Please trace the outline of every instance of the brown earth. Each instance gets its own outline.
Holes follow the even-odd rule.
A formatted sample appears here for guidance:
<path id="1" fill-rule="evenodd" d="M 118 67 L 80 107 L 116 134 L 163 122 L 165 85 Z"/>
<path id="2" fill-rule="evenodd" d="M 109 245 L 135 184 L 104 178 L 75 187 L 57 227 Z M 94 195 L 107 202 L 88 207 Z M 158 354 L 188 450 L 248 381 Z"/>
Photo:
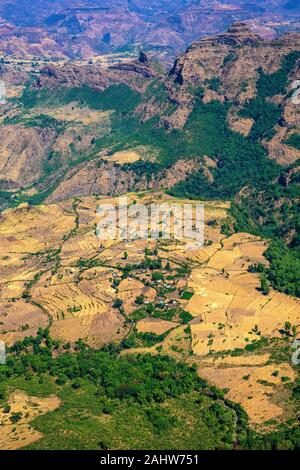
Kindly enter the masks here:
<path id="1" fill-rule="evenodd" d="M 298 300 L 272 290 L 268 296 L 263 296 L 259 290 L 259 281 L 258 276 L 247 271 L 250 264 L 265 263 L 262 255 L 266 248 L 266 243 L 258 238 L 245 234 L 236 234 L 218 245 L 210 247 L 212 251 L 209 258 L 201 267 L 193 269 L 188 285 L 195 293 L 185 308 L 199 321 L 191 326 L 194 353 L 202 356 L 214 351 L 218 352 L 240 348 L 244 348 L 247 344 L 259 339 L 260 335 L 274 337 L 279 336 L 284 324 L 288 319 L 293 325 L 300 326 L 300 304 Z"/>
<path id="2" fill-rule="evenodd" d="M 9 55 L 14 54 L 20 57 L 30 54 L 34 57 L 71 57 L 88 58 L 113 51 L 123 47 L 130 49 L 140 45 L 156 52 L 159 50 L 161 60 L 168 64 L 172 58 L 188 44 L 198 37 L 221 32 L 234 21 L 247 19 L 258 34 L 265 37 L 275 37 L 278 31 L 297 28 L 298 10 L 283 8 L 287 0 L 260 1 L 255 0 L 250 3 L 238 1 L 227 3 L 193 0 L 183 3 L 175 3 L 169 0 L 163 2 L 135 0 L 129 3 L 125 0 L 110 2 L 100 0 L 92 3 L 87 0 L 80 1 L 76 0 L 51 1 L 33 0 L 31 4 L 21 4 L 16 0 L 10 0 L 10 8 L 6 8 L 7 0 L 0 0 L 0 29 L 1 33 L 0 50 Z"/>
<path id="3" fill-rule="evenodd" d="M 54 133 L 50 129 L 32 128 L 26 128 L 19 126 L 5 126 L 0 128 L 0 183 L 2 189 L 14 189 L 30 185 L 40 177 L 42 173 L 42 166 L 54 137 Z"/>
<path id="4" fill-rule="evenodd" d="M 284 403 L 279 403 L 277 398 L 283 389 L 281 377 L 289 377 L 293 382 L 294 374 L 292 367 L 286 363 L 270 364 L 270 353 L 266 351 L 232 357 L 227 354 L 239 348 L 244 351 L 245 346 L 263 337 L 281 339 L 284 323 L 288 320 L 299 329 L 300 321 L 300 305 L 298 300 L 272 290 L 268 296 L 261 295 L 257 274 L 248 273 L 249 264 L 265 262 L 263 255 L 267 243 L 256 236 L 240 233 L 226 238 L 220 232 L 220 226 L 226 215 L 229 204 L 225 202 L 205 202 L 205 239 L 212 241 L 199 249 L 188 250 L 190 240 L 164 240 L 160 242 L 144 240 L 100 240 L 96 237 L 95 226 L 99 219 L 95 210 L 100 202 L 116 205 L 119 198 L 84 197 L 60 203 L 33 207 L 23 206 L 5 211 L 1 216 L 0 241 L 2 252 L 0 275 L 0 338 L 9 345 L 29 334 L 34 334 L 38 327 L 49 325 L 53 337 L 72 344 L 80 337 L 97 348 L 112 341 L 120 341 L 129 334 L 131 327 L 123 318 L 139 308 L 136 298 L 143 293 L 145 302 L 163 302 L 165 308 L 180 306 L 194 317 L 189 325 L 179 325 L 177 319 L 171 322 L 147 317 L 137 323 L 137 331 L 161 334 L 170 330 L 163 342 L 152 347 L 129 350 L 125 353 L 144 352 L 168 354 L 177 359 L 198 364 L 199 373 L 221 388 L 229 388 L 228 397 L 243 404 L 253 424 L 261 426 L 269 419 L 281 420 L 284 415 Z M 145 260 L 145 249 L 152 251 L 157 248 L 163 269 L 168 261 L 172 271 L 184 266 L 191 268 L 191 273 L 174 279 L 153 282 L 150 270 L 136 267 L 125 279 L 121 279 L 122 267 L 128 264 L 137 266 Z M 158 192 L 128 194 L 128 205 L 137 202 L 147 204 L 180 201 Z M 181 293 L 187 289 L 194 294 L 190 300 L 183 300 Z M 116 299 L 122 299 L 122 312 L 114 306 Z M 159 291 L 172 287 L 162 299 Z M 277 378 L 271 374 L 278 369 Z M 116 219 L 119 226 L 122 219 Z"/>
<path id="5" fill-rule="evenodd" d="M 294 380 L 296 376 L 295 372 L 289 364 L 283 364 L 279 366 L 270 365 L 262 366 L 254 366 L 214 368 L 199 368 L 199 374 L 214 383 L 219 387 L 229 389 L 228 398 L 236 402 L 241 404 L 248 414 L 253 425 L 262 425 L 268 421 L 280 418 L 283 413 L 283 408 L 278 404 L 272 402 L 279 390 L 282 383 L 280 377 L 288 377 L 290 381 Z M 277 376 L 272 375 L 275 370 L 279 372 Z"/>
<path id="6" fill-rule="evenodd" d="M 111 156 L 106 156 L 78 166 L 68 172 L 64 179 L 47 199 L 47 203 L 59 202 L 70 197 L 93 194 L 106 195 L 120 195 L 130 191 L 141 191 L 149 189 L 169 188 L 178 182 L 183 180 L 197 168 L 199 167 L 199 162 L 192 160 L 178 160 L 172 167 L 167 170 L 161 170 L 159 174 L 154 176 L 149 180 L 145 177 L 137 177 L 133 170 L 126 170 L 122 169 L 122 165 L 128 162 L 123 160 L 128 158 L 136 160 L 139 155 L 133 150 L 129 152 L 120 152 Z"/>
<path id="7" fill-rule="evenodd" d="M 35 430 L 29 423 L 42 414 L 45 414 L 56 409 L 60 406 L 60 398 L 53 396 L 46 398 L 41 398 L 29 396 L 23 391 L 15 390 L 9 398 L 7 403 L 10 407 L 10 412 L 6 413 L 0 407 L 0 423 L 2 431 L 0 435 L 0 450 L 15 450 L 26 446 L 42 438 L 43 434 Z M 21 419 L 16 423 L 14 423 L 10 420 L 14 413 L 22 413 Z"/>
<path id="8" fill-rule="evenodd" d="M 119 239 L 108 241 L 101 241 L 96 237 L 95 226 L 99 219 L 96 212 L 97 204 L 102 203 L 118 204 L 118 198 L 101 199 L 94 197 L 84 197 L 76 201 L 65 201 L 59 204 L 55 204 L 32 207 L 25 205 L 3 212 L 1 216 L 0 233 L 2 252 L 0 275 L 1 299 L 0 306 L 1 338 L 10 344 L 32 332 L 39 326 L 45 326 L 48 322 L 52 336 L 67 342 L 72 342 L 81 337 L 97 346 L 124 336 L 127 330 L 122 317 L 116 309 L 112 307 L 117 298 L 122 299 L 125 315 L 137 309 L 136 298 L 143 293 L 146 301 L 154 302 L 157 295 L 156 289 L 146 285 L 151 279 L 151 274 L 144 269 L 121 281 L 120 267 L 129 263 L 138 264 L 144 260 L 146 247 L 155 247 L 155 242 L 149 244 L 148 240 L 123 241 Z M 184 264 L 194 253 L 184 252 L 184 244 L 178 243 L 177 248 L 178 258 L 170 245 L 161 251 L 161 257 L 176 266 L 181 257 Z M 136 201 L 147 204 L 174 200 L 163 193 L 147 193 L 140 195 L 135 193 L 128 196 L 129 205 Z M 207 220 L 226 217 L 225 203 L 207 205 Z M 218 229 L 207 226 L 207 232 L 212 239 L 218 239 Z M 177 284 L 178 288 L 184 288 L 185 280 L 178 279 Z M 113 284 L 115 279 L 120 281 L 117 289 Z"/>

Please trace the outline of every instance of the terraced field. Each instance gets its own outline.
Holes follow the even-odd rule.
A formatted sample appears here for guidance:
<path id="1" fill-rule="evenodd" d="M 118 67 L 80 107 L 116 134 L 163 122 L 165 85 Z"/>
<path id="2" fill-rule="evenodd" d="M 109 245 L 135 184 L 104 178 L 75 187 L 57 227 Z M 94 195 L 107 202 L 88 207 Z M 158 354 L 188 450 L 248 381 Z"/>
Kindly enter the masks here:
<path id="1" fill-rule="evenodd" d="M 295 298 L 270 290 L 269 295 L 263 295 L 260 289 L 259 274 L 249 272 L 249 266 L 259 263 L 267 264 L 263 254 L 267 247 L 267 241 L 255 236 L 243 233 L 226 236 L 220 232 L 227 215 L 228 203 L 205 203 L 205 245 L 198 249 L 189 249 L 189 241 L 174 238 L 155 240 L 99 240 L 95 232 L 99 216 L 96 211 L 99 202 L 116 206 L 118 198 L 83 197 L 57 204 L 33 207 L 24 205 L 4 212 L 1 217 L 0 242 L 2 248 L 0 278 L 1 293 L 0 310 L 0 339 L 10 344 L 26 336 L 35 334 L 39 327 L 49 326 L 52 337 L 72 346 L 80 338 L 96 348 L 113 341 L 125 341 L 128 346 L 122 353 L 147 352 L 154 354 L 167 354 L 191 364 L 196 363 L 200 375 L 219 387 L 227 390 L 228 397 L 244 406 L 254 426 L 267 426 L 266 421 L 280 420 L 289 414 L 285 403 L 289 396 L 284 384 L 293 382 L 296 376 L 289 359 L 285 356 L 279 359 L 274 352 L 291 342 L 292 338 L 286 330 L 286 321 L 297 331 L 300 324 L 300 303 Z M 129 205 L 171 202 L 181 203 L 185 202 L 157 192 L 128 195 Z M 121 215 L 116 223 L 121 226 Z"/>

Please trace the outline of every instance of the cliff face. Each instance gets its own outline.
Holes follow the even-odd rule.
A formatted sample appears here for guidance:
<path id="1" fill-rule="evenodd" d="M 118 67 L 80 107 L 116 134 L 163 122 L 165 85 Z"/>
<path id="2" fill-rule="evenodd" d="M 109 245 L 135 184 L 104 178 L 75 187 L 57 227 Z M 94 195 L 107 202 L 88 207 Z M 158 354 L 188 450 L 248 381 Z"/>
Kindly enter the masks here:
<path id="1" fill-rule="evenodd" d="M 58 64 L 45 65 L 40 68 L 38 79 L 36 84 L 37 88 L 56 88 L 60 87 L 75 88 L 86 86 L 92 87 L 95 90 L 100 91 L 116 83 L 122 83 L 127 84 L 131 87 L 142 91 L 152 79 L 156 78 L 159 74 L 155 70 L 152 63 L 147 61 L 145 62 L 141 58 L 134 60 L 127 60 L 126 62 L 105 67 L 100 64 L 84 64 L 69 62 Z"/>
<path id="2" fill-rule="evenodd" d="M 176 61 L 171 73 L 177 83 L 188 85 L 204 86 L 206 93 L 205 99 L 209 101 L 213 98 L 224 100 L 233 100 L 244 101 L 255 95 L 255 85 L 258 77 L 257 70 L 260 67 L 269 74 L 279 69 L 283 57 L 292 51 L 300 50 L 300 34 L 288 34 L 277 40 L 263 40 L 251 31 L 246 23 L 236 23 L 227 32 L 215 37 L 207 37 L 193 43 Z M 208 80 L 219 79 L 218 93 L 213 94 L 214 88 Z M 247 84 L 247 92 L 245 90 Z"/>
<path id="3" fill-rule="evenodd" d="M 96 0 L 9 0 L 0 0 L 0 50 L 8 54 L 29 54 L 37 56 L 79 58 L 83 59 L 123 48 L 127 50 L 141 44 L 151 50 L 157 52 L 166 63 L 171 63 L 172 59 L 192 41 L 201 36 L 217 34 L 223 31 L 234 21 L 248 20 L 256 25 L 257 32 L 265 37 L 276 36 L 277 32 L 292 27 L 297 27 L 295 21 L 299 20 L 299 8 L 288 8 L 288 0 L 253 0 L 249 2 L 243 0 L 225 1 L 188 0 L 184 1 L 176 0 L 150 0 L 146 2 L 142 0 L 114 0 L 110 1 Z"/>
<path id="4" fill-rule="evenodd" d="M 199 162 L 194 160 L 186 161 L 179 161 L 167 170 L 162 170 L 148 178 L 144 175 L 140 176 L 135 173 L 134 169 L 124 169 L 122 166 L 109 161 L 97 161 L 93 161 L 88 164 L 80 165 L 69 172 L 53 193 L 46 201 L 48 203 L 60 202 L 69 198 L 90 194 L 111 195 L 121 195 L 133 191 L 157 190 L 163 188 L 170 188 L 175 184 L 186 179 L 192 172 L 200 168 Z"/>
<path id="5" fill-rule="evenodd" d="M 50 147 L 54 140 L 54 132 L 49 129 L 33 128 L 26 128 L 19 126 L 8 125 L 0 128 L 0 139 L 1 143 L 0 154 L 0 181 L 2 190 L 13 190 L 28 186 L 35 182 L 42 175 L 43 169 L 43 164 L 46 159 Z"/>
<path id="6" fill-rule="evenodd" d="M 156 63 L 143 53 L 136 59 L 112 65 L 90 64 L 70 61 L 62 63 L 6 63 L 1 65 L 1 76 L 8 85 L 8 91 L 13 98 L 0 110 L 2 145 L 0 159 L 1 191 L 19 191 L 36 183 L 38 191 L 44 191 L 53 186 L 55 193 L 48 200 L 61 200 L 74 195 L 95 193 L 116 194 L 136 189 L 170 187 L 200 168 L 173 165 L 178 161 L 200 158 L 203 173 L 209 182 L 213 182 L 215 170 L 204 162 L 210 161 L 216 166 L 220 165 L 214 143 L 219 137 L 212 126 L 199 130 L 204 141 L 207 137 L 210 143 L 205 147 L 197 136 L 197 126 L 205 127 L 207 123 L 201 115 L 210 103 L 217 102 L 224 121 L 219 129 L 221 133 L 227 119 L 227 126 L 256 144 L 264 145 L 269 158 L 286 167 L 299 159 L 300 106 L 295 104 L 293 83 L 300 79 L 299 59 L 300 45 L 300 34 L 287 34 L 279 40 L 263 40 L 244 23 L 238 22 L 225 33 L 201 39 L 195 42 L 177 59 L 168 75 L 159 69 Z M 155 161 L 169 167 L 169 176 L 162 171 L 157 177 L 152 168 L 143 168 L 142 174 L 118 168 L 110 163 L 108 167 L 97 166 L 97 157 L 108 158 L 113 152 L 125 150 L 134 151 L 142 146 L 143 150 L 139 155 L 142 160 Z M 193 110 L 200 101 L 203 110 L 192 120 Z M 269 118 L 273 121 L 267 133 L 259 132 Z M 286 59 L 291 55 L 295 58 L 283 69 Z M 211 118 L 219 126 L 221 122 L 215 114 Z M 267 91 L 262 97 L 262 80 Z M 106 171 L 110 171 L 111 179 L 105 178 Z M 264 115 L 264 108 L 268 110 L 269 115 Z M 25 98 L 20 96 L 25 88 Z M 36 80 L 28 81 L 34 75 Z M 278 82 L 285 82 L 278 88 Z"/>
<path id="7" fill-rule="evenodd" d="M 245 23 L 236 23 L 227 32 L 215 37 L 207 37 L 193 43 L 175 62 L 170 74 L 171 80 L 180 85 L 175 94 L 179 106 L 174 114 L 166 118 L 168 127 L 183 127 L 189 116 L 194 105 L 193 90 L 200 89 L 203 94 L 203 100 L 206 104 L 215 100 L 224 103 L 232 103 L 228 115 L 228 124 L 231 129 L 246 136 L 250 133 L 255 120 L 251 118 L 242 117 L 240 113 L 245 103 L 258 97 L 257 84 L 261 73 L 266 76 L 267 84 L 269 79 L 272 88 L 272 79 L 271 75 L 279 71 L 285 58 L 290 54 L 300 50 L 300 34 L 288 34 L 277 40 L 263 40 L 249 29 Z M 300 122 L 300 106 L 295 104 L 293 98 L 296 92 L 296 83 L 300 78 L 299 60 L 288 74 L 287 87 L 286 91 L 266 98 L 267 102 L 273 102 L 281 108 L 281 115 L 280 126 L 275 125 L 274 135 L 270 140 L 261 142 L 267 149 L 270 157 L 275 159 L 281 164 L 285 165 L 296 161 L 300 156 L 298 150 L 290 147 L 284 143 L 295 130 L 299 130 Z"/>

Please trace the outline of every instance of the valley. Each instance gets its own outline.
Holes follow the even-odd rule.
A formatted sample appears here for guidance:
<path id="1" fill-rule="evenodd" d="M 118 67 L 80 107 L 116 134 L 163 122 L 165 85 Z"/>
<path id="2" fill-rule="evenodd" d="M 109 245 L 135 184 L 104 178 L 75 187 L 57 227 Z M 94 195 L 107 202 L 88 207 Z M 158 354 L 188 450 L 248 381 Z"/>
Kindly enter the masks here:
<path id="1" fill-rule="evenodd" d="M 295 0 L 254 1 L 249 2 L 241 0 L 207 2 L 192 0 L 180 0 L 175 3 L 169 0 L 146 2 L 142 0 L 121 0 L 110 2 L 101 0 L 58 0 L 54 1 L 28 0 L 1 0 L 0 5 L 0 48 L 9 56 L 14 55 L 18 57 L 28 56 L 78 60 L 85 60 L 100 55 L 114 53 L 129 53 L 135 50 L 143 49 L 158 56 L 163 63 L 169 66 L 178 53 L 199 37 L 218 34 L 224 31 L 235 21 L 248 20 L 252 28 L 265 38 L 272 38 L 285 32 L 299 30 L 299 2 Z"/>
<path id="2" fill-rule="evenodd" d="M 121 52 L 109 47 L 90 60 L 88 52 L 53 54 L 52 58 L 28 50 L 29 56 L 3 55 L 0 68 L 7 96 L 0 109 L 0 337 L 7 347 L 7 365 L 0 365 L 0 422 L 6 431 L 0 441 L 0 449 L 224 449 L 299 449 L 299 367 L 291 361 L 300 327 L 299 162 L 300 113 L 295 97 L 300 76 L 300 35 L 294 31 L 276 38 L 271 33 L 263 37 L 246 22 L 237 21 L 224 32 L 222 15 L 222 26 L 216 26 L 219 34 L 197 39 L 177 58 L 169 72 L 150 54 L 136 48 Z M 188 238 L 164 237 L 165 221 L 160 221 L 158 238 L 129 239 L 120 236 L 99 240 L 97 207 L 108 203 L 114 210 L 121 196 L 126 197 L 130 208 L 155 204 L 204 204 L 204 246 L 191 249 Z M 57 10 L 53 1 L 50 19 L 44 18 L 49 28 L 58 23 L 80 36 L 79 24 Z M 239 12 L 237 3 L 215 2 L 215 10 Z M 143 2 L 133 2 L 141 16 L 150 14 Z M 16 9 L 12 5 L 4 9 L 6 17 L 14 21 Z M 273 2 L 276 21 L 280 21 L 281 2 Z M 17 27 L 27 28 L 25 16 Z M 124 223 L 120 214 L 116 220 L 118 228 Z M 85 9 L 81 4 L 79 16 L 84 19 Z M 146 217 L 141 224 L 150 231 Z M 100 12 L 93 10 L 90 21 Z"/>
<path id="3" fill-rule="evenodd" d="M 98 203 L 117 203 L 117 198 L 82 197 L 56 204 L 32 207 L 26 205 L 4 211 L 1 220 L 1 316 L 0 339 L 14 349 L 29 337 L 34 337 L 46 328 L 59 350 L 71 350 L 82 341 L 93 348 L 100 348 L 113 342 L 122 345 L 121 357 L 134 354 L 166 355 L 195 367 L 199 375 L 225 391 L 229 399 L 241 403 L 249 416 L 251 426 L 260 431 L 268 432 L 292 414 L 295 405 L 291 399 L 291 390 L 296 379 L 296 373 L 290 364 L 291 345 L 292 337 L 286 326 L 297 328 L 300 321 L 299 300 L 271 290 L 268 295 L 262 295 L 258 274 L 252 273 L 250 267 L 257 262 L 267 264 L 263 254 L 267 247 L 266 240 L 247 234 L 223 235 L 219 232 L 229 207 L 227 203 L 210 202 L 205 204 L 205 247 L 190 251 L 183 241 L 173 239 L 158 241 L 139 240 L 128 242 L 119 240 L 104 242 L 98 239 L 95 232 L 97 220 L 96 208 Z M 171 200 L 161 192 L 129 193 L 130 201 L 147 204 Z M 27 429 L 20 420 L 16 447 Z M 33 393 L 39 393 L 33 383 Z"/>

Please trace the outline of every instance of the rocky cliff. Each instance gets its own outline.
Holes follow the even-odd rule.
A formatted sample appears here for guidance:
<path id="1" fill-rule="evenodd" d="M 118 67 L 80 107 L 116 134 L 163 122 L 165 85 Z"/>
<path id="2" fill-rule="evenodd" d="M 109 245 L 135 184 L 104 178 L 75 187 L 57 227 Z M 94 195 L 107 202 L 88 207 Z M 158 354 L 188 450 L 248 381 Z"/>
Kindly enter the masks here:
<path id="1" fill-rule="evenodd" d="M 2 63 L 2 77 L 8 84 L 8 90 L 12 97 L 1 109 L 2 146 L 1 155 L 1 191 L 19 191 L 34 185 L 34 190 L 45 192 L 48 199 L 59 200 L 78 194 L 115 194 L 135 189 L 170 187 L 191 174 L 190 168 L 183 165 L 173 172 L 177 161 L 199 161 L 204 177 L 209 183 L 218 185 L 218 176 L 230 155 L 220 158 L 227 139 L 233 140 L 246 160 L 254 152 L 258 155 L 263 147 L 268 158 L 285 167 L 294 164 L 300 157 L 299 145 L 300 109 L 294 100 L 299 78 L 300 34 L 288 34 L 276 40 L 263 40 L 244 23 L 238 22 L 221 35 L 205 37 L 193 43 L 175 62 L 169 74 L 164 73 L 144 52 L 136 59 L 109 66 L 76 62 L 28 64 Z M 98 166 L 98 158 L 109 160 L 112 154 L 122 150 L 136 152 L 145 166 L 136 170 L 111 167 L 112 178 L 109 182 L 103 177 L 107 167 Z M 238 154 L 230 172 L 240 166 Z M 162 167 L 158 178 L 152 162 Z M 173 176 L 168 179 L 164 176 L 166 167 Z M 244 139 L 239 145 L 239 135 Z"/>
<path id="2" fill-rule="evenodd" d="M 214 1 L 196 0 L 166 0 L 160 1 L 154 0 L 142 1 L 114 0 L 109 2 L 101 0 L 62 0 L 58 1 L 42 0 L 1 0 L 0 5 L 0 49 L 7 54 L 42 56 L 50 57 L 87 58 L 110 52 L 131 50 L 135 47 L 141 45 L 159 54 L 162 60 L 168 63 L 186 46 L 198 37 L 223 32 L 233 21 L 249 20 L 258 33 L 265 37 L 274 37 L 279 33 L 290 28 L 299 28 L 299 4 L 285 0 L 262 1 L 254 0 L 250 2 L 239 0 L 229 2 L 225 0 Z"/>

